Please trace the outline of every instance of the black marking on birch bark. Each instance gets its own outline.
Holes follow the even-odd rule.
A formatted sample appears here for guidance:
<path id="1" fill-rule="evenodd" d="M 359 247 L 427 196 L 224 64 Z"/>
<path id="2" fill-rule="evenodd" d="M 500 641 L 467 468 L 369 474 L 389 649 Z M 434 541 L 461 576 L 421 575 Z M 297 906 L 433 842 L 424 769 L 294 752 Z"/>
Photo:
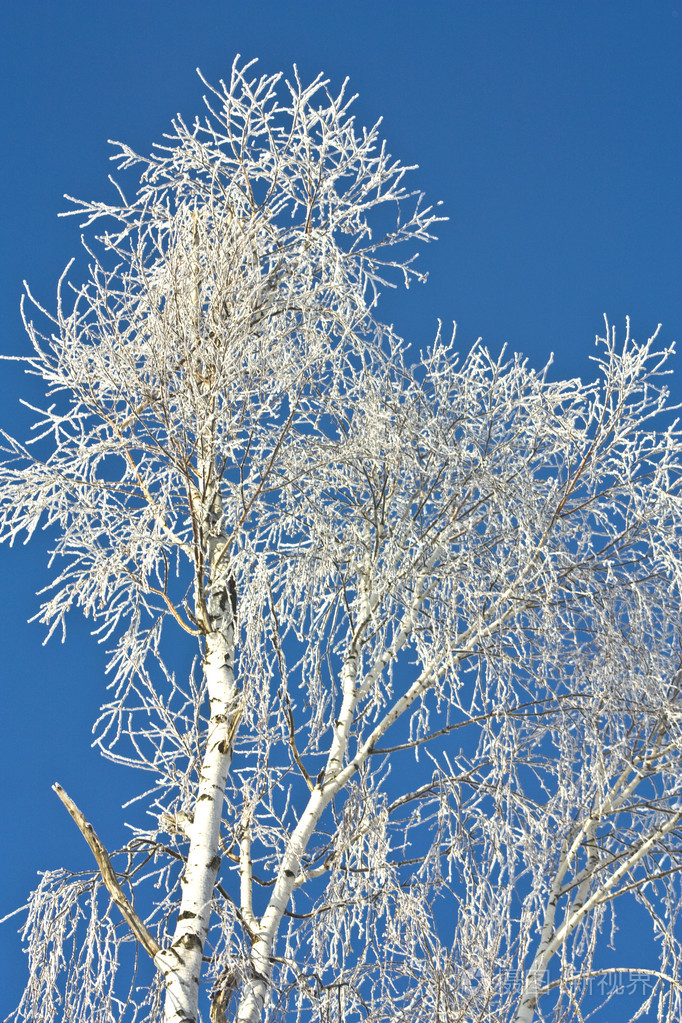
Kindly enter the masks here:
<path id="1" fill-rule="evenodd" d="M 217 854 L 211 858 L 207 865 L 208 869 L 214 870 L 218 870 L 221 862 L 221 858 Z"/>
<path id="2" fill-rule="evenodd" d="M 179 914 L 178 919 L 180 921 L 192 918 L 196 918 L 197 914 L 189 910 L 185 910 Z"/>
<path id="3" fill-rule="evenodd" d="M 287 878 L 290 878 L 295 877 L 295 873 L 289 869 L 285 869 L 284 873 Z"/>
<path id="4" fill-rule="evenodd" d="M 194 948 L 198 948 L 200 951 L 203 947 L 203 944 L 198 936 L 192 933 L 188 933 L 183 935 L 174 943 L 176 946 L 180 946 L 188 950 Z"/>
<path id="5" fill-rule="evenodd" d="M 217 747 L 219 752 L 223 755 L 226 755 L 230 750 L 230 745 L 228 741 L 224 739 L 219 742 Z"/>
<path id="6" fill-rule="evenodd" d="M 237 589 L 234 577 L 230 574 L 224 582 L 213 583 L 209 588 L 207 605 L 209 617 L 214 627 L 220 630 L 237 624 Z"/>
<path id="7" fill-rule="evenodd" d="M 183 958 L 174 946 L 170 946 L 167 950 L 164 950 L 164 954 L 166 951 L 172 953 L 181 965 L 185 964 Z M 165 978 L 166 978 L 175 971 L 170 967 L 165 970 L 163 974 Z M 171 981 L 166 982 L 171 984 Z"/>
<path id="8" fill-rule="evenodd" d="M 210 800 L 212 801 L 213 800 L 213 796 L 207 793 L 203 793 L 198 797 L 198 801 Z"/>
<path id="9" fill-rule="evenodd" d="M 230 575 L 227 582 L 227 592 L 230 602 L 232 614 L 232 620 L 235 625 L 237 622 L 237 595 L 236 582 L 233 576 Z"/>
<path id="10" fill-rule="evenodd" d="M 210 618 L 213 623 L 219 623 L 221 619 L 225 617 L 225 613 L 228 602 L 228 596 L 225 586 L 213 586 L 210 588 L 208 599 L 208 613 Z"/>

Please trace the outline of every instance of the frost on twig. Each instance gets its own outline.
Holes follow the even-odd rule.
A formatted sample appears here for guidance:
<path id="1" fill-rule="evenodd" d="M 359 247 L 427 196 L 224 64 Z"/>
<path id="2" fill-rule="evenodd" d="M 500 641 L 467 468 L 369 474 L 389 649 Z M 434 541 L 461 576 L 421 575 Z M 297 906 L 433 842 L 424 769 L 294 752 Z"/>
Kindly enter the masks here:
<path id="1" fill-rule="evenodd" d="M 134 956 L 126 943 L 129 938 L 113 918 L 111 903 L 100 881 L 90 875 L 68 875 L 64 870 L 43 874 L 39 885 L 30 900 L 27 919 L 23 929 L 26 941 L 30 978 L 20 1004 L 12 1018 L 26 1022 L 40 1020 L 44 1023 L 59 1023 L 63 1020 L 86 1019 L 96 1023 L 140 1023 L 144 1020 L 158 1018 L 162 990 L 154 978 L 144 988 L 141 973 L 136 977 Z"/>

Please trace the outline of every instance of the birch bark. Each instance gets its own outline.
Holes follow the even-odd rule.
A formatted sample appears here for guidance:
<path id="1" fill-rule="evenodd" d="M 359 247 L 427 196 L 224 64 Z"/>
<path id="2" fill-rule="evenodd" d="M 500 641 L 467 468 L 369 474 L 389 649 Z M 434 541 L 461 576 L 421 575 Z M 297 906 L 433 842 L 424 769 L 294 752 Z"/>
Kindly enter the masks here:
<path id="1" fill-rule="evenodd" d="M 206 637 L 205 671 L 210 703 L 210 719 L 205 756 L 202 764 L 193 822 L 190 829 L 190 846 L 182 882 L 182 895 L 176 927 L 171 946 L 158 954 L 155 961 L 166 983 L 165 1023 L 196 1023 L 198 1016 L 199 985 L 203 950 L 209 927 L 213 893 L 220 862 L 219 851 L 220 829 L 226 781 L 232 758 L 232 745 L 238 721 L 236 705 L 237 692 L 234 677 L 234 628 L 230 627 L 227 637 L 219 630 Z"/>

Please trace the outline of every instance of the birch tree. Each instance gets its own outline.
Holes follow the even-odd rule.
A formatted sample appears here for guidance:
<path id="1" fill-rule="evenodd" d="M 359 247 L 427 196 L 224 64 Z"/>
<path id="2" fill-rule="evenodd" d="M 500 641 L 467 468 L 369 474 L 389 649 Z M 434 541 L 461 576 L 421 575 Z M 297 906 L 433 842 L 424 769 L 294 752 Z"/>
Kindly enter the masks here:
<path id="1" fill-rule="evenodd" d="M 117 202 L 74 202 L 85 228 L 89 268 L 82 285 L 62 279 L 53 312 L 29 296 L 24 319 L 32 344 L 24 366 L 44 381 L 47 397 L 29 444 L 3 435 L 0 535 L 10 542 L 46 528 L 54 577 L 39 615 L 50 631 L 63 630 L 68 610 L 80 607 L 110 655 L 95 739 L 104 757 L 142 774 L 133 816 L 117 850 L 103 847 L 94 813 L 56 783 L 55 790 L 92 852 L 92 872 L 48 871 L 31 897 L 23 930 L 30 979 L 12 1020 L 48 1023 L 417 1021 L 483 1023 L 611 1019 L 614 973 L 640 971 L 639 1012 L 672 1023 L 682 1016 L 679 925 L 682 818 L 681 444 L 664 379 L 670 347 L 605 330 L 595 347 L 593 380 L 556 380 L 521 359 L 475 345 L 462 359 L 442 336 L 418 356 L 376 318 L 381 287 L 420 279 L 414 246 L 430 239 L 437 219 L 373 129 L 357 127 L 345 86 L 335 93 L 321 76 L 308 85 L 235 62 L 230 81 L 208 89 L 205 115 L 189 126 L 178 116 L 163 144 L 144 157 L 117 143 Z M 635 904 L 660 952 L 657 968 L 646 970 L 618 925 Z"/>

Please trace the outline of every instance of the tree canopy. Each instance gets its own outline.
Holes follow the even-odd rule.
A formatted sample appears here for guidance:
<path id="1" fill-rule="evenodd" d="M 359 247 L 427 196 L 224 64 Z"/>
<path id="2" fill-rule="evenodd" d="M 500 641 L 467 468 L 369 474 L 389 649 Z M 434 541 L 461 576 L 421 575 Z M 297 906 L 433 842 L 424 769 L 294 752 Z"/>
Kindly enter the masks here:
<path id="1" fill-rule="evenodd" d="M 431 238 L 438 219 L 373 129 L 357 128 L 345 86 L 335 94 L 321 76 L 308 86 L 235 62 L 230 81 L 209 89 L 206 115 L 190 126 L 177 118 L 171 134 L 147 158 L 117 144 L 118 167 L 140 176 L 133 199 L 75 203 L 86 227 L 105 225 L 86 245 L 91 265 L 84 285 L 60 286 L 57 309 L 25 316 L 34 351 L 23 360 L 45 383 L 48 397 L 30 445 L 6 436 L 0 480 L 0 537 L 11 541 L 46 525 L 56 568 L 41 614 L 49 629 L 63 628 L 67 611 L 79 606 L 108 650 L 111 676 L 95 731 L 103 755 L 147 775 L 129 840 L 110 853 L 70 794 L 55 788 L 94 853 L 93 873 L 47 872 L 32 897 L 25 931 L 31 978 L 13 1020 L 124 1021 L 426 1021 L 579 1020 L 605 970 L 600 950 L 631 899 L 642 905 L 662 953 L 642 1003 L 672 1023 L 682 1012 L 678 921 L 682 862 L 680 560 L 682 444 L 663 377 L 672 348 L 605 329 L 594 356 L 596 380 L 554 380 L 519 357 L 476 345 L 462 358 L 442 335 L 418 357 L 376 315 L 382 286 L 421 279 L 413 246 Z M 151 966 L 138 974 L 128 950 L 136 942 Z"/>

